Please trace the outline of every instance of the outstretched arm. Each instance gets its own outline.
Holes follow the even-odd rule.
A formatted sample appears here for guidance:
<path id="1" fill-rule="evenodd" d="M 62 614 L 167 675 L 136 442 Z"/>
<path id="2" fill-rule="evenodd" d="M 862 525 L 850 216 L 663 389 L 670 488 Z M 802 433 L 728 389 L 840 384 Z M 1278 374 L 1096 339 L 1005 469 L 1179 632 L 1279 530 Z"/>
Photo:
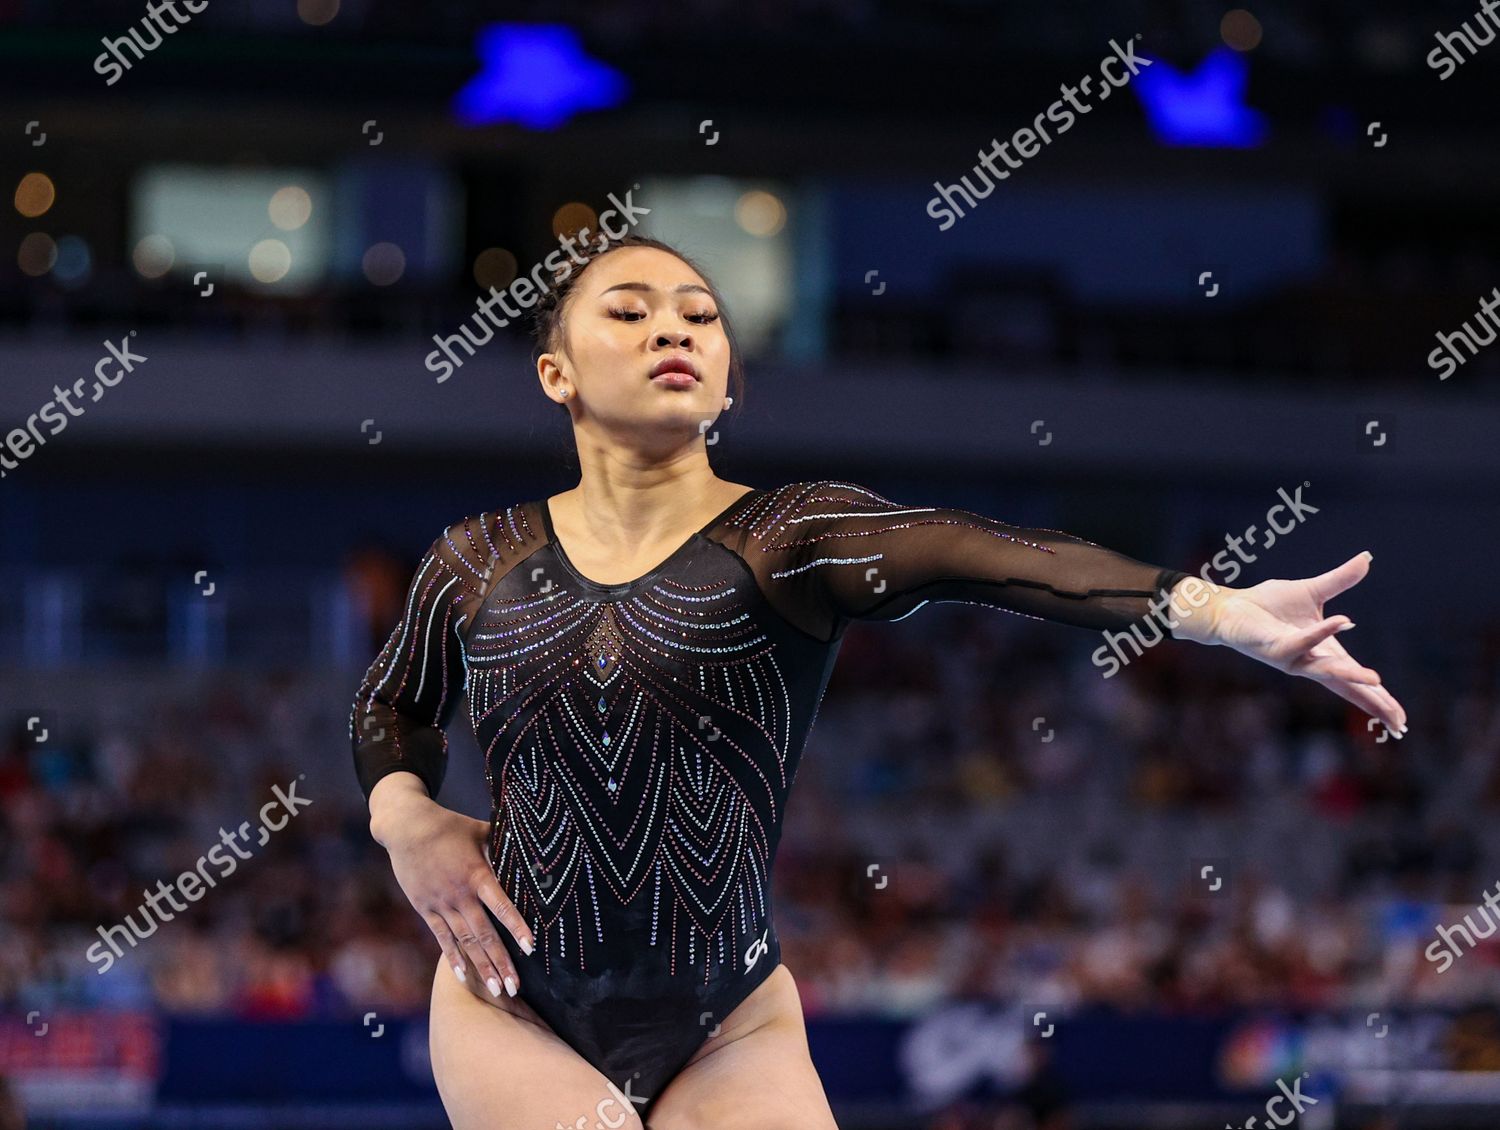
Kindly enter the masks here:
<path id="1" fill-rule="evenodd" d="M 1171 612 L 1178 625 L 1173 636 L 1206 644 L 1227 646 L 1284 672 L 1313 679 L 1377 719 L 1399 740 L 1407 730 L 1406 711 L 1382 684 L 1379 673 L 1354 661 L 1335 636 L 1355 626 L 1347 616 L 1324 616 L 1324 602 L 1351 588 L 1367 575 L 1372 556 L 1367 550 L 1320 576 L 1299 580 L 1269 580 L 1243 590 L 1219 586 L 1199 605 L 1202 587 L 1194 578 L 1174 586 Z"/>
<path id="2" fill-rule="evenodd" d="M 808 484 L 781 522 L 777 543 L 796 554 L 789 565 L 772 574 L 794 584 L 807 576 L 810 596 L 840 628 L 845 620 L 896 620 L 931 602 L 956 601 L 987 605 L 1024 615 L 1093 629 L 1123 629 L 1166 604 L 1166 593 L 1188 574 L 1139 561 L 1073 535 L 1053 530 L 1020 527 L 957 508 L 899 505 L 854 483 L 824 482 Z"/>
<path id="3" fill-rule="evenodd" d="M 1245 589 L 1207 586 L 1184 572 L 1144 563 L 1075 536 L 1051 530 L 1018 527 L 960 509 L 899 505 L 857 484 L 825 481 L 799 485 L 776 524 L 775 546 L 789 555 L 772 577 L 791 585 L 806 584 L 811 603 L 840 631 L 846 620 L 895 620 L 933 601 L 964 601 L 1087 628 L 1121 630 L 1135 626 L 1206 644 L 1223 644 L 1288 673 L 1314 679 L 1382 721 L 1399 738 L 1406 730 L 1406 712 L 1381 684 L 1378 673 L 1355 662 L 1332 636 L 1351 625 L 1347 617 L 1324 617 L 1322 603 L 1357 583 L 1369 569 L 1366 554 L 1318 577 L 1299 581 L 1273 580 Z"/>

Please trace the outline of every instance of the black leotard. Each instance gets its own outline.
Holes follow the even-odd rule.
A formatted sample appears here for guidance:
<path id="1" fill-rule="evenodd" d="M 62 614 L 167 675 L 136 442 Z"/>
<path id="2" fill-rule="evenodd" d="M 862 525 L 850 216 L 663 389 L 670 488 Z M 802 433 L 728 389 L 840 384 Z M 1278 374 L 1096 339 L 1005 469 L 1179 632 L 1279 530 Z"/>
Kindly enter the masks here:
<path id="1" fill-rule="evenodd" d="M 896 620 L 933 601 L 964 601 L 1090 628 L 1124 628 L 1186 574 L 1151 566 L 1065 533 L 1014 527 L 961 509 L 899 506 L 858 484 L 821 480 L 746 492 L 650 572 L 630 583 L 601 585 L 580 576 L 558 544 L 544 500 L 519 504 L 450 526 L 431 546 L 412 583 L 402 618 L 359 689 L 350 722 L 355 765 L 366 798 L 382 775 L 402 769 L 417 774 L 436 798 L 447 763 L 445 726 L 464 689 L 494 803 L 489 844 L 495 876 L 537 936 L 536 952 L 525 956 L 506 929 L 498 930 L 520 973 L 520 994 L 566 1042 L 648 1110 L 664 1086 L 725 1017 L 780 964 L 769 883 L 789 791 L 846 626 L 853 620 Z"/>

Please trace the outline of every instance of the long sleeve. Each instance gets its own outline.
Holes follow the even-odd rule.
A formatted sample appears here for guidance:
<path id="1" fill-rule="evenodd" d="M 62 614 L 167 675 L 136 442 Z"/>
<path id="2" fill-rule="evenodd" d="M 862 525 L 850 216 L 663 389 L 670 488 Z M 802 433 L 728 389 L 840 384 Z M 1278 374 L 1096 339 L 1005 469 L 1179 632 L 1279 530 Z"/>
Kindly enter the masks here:
<path id="1" fill-rule="evenodd" d="M 367 801 L 377 781 L 390 772 L 415 772 L 435 799 L 443 780 L 447 762 L 447 741 L 444 729 L 462 693 L 466 670 L 460 626 L 465 620 L 465 602 L 481 597 L 485 578 L 479 566 L 470 522 L 445 531 L 425 554 L 409 587 L 401 620 L 368 671 L 356 694 L 350 720 L 350 735 L 356 774 Z M 460 527 L 468 535 L 467 544 L 452 537 Z"/>
<path id="2" fill-rule="evenodd" d="M 1027 616 L 1094 629 L 1120 629 L 1148 614 L 1186 573 L 1144 563 L 1075 536 L 1053 530 L 1022 528 L 956 508 L 899 505 L 866 488 L 847 482 L 796 483 L 777 492 L 760 516 L 757 542 L 765 562 L 763 585 L 771 602 L 799 627 L 822 638 L 841 632 L 850 620 L 896 621 L 930 602 L 959 601 L 991 606 Z"/>

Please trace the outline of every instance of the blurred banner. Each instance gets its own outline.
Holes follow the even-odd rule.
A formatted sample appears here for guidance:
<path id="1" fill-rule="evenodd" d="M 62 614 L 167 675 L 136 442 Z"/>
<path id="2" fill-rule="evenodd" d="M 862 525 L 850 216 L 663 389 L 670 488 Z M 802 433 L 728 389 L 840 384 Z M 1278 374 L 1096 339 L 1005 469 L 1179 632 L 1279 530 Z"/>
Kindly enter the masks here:
<path id="1" fill-rule="evenodd" d="M 1076 1013 L 961 1000 L 913 1020 L 850 1017 L 809 1019 L 809 1041 L 829 1096 L 836 1106 L 882 1104 L 919 1114 L 963 1099 L 1012 1099 L 1049 1086 L 1076 1103 L 1128 1108 L 1177 1100 L 1254 1109 L 1278 1093 L 1278 1079 L 1296 1087 L 1308 1107 L 1345 1102 L 1384 1104 L 1399 1089 L 1403 1107 L 1500 1100 L 1500 1010 L 1230 1015 L 1191 1017 L 1154 1012 L 1128 1014 L 1099 1009 Z M 363 1028 L 342 1021 L 288 1023 L 153 1017 L 135 1012 L 69 1012 L 29 1024 L 11 1017 L 0 1024 L 1 1059 L 38 1115 L 72 1117 L 138 1112 L 151 1102 L 168 1112 L 209 1104 L 402 1107 L 416 1113 L 436 1097 L 428 1059 L 426 1020 L 365 1017 Z"/>

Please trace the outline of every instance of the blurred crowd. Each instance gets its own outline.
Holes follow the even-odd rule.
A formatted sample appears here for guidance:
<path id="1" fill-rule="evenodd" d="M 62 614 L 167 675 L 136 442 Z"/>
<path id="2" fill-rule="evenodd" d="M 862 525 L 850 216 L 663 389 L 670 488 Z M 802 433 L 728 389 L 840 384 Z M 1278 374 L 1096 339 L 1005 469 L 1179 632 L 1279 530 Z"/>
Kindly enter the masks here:
<path id="1" fill-rule="evenodd" d="M 1500 948 L 1482 942 L 1441 975 L 1424 955 L 1436 924 L 1460 920 L 1500 878 L 1495 836 L 1500 736 L 1500 636 L 1476 629 L 1394 669 L 1352 635 L 1349 648 L 1380 670 L 1409 710 L 1412 730 L 1404 741 L 1382 740 L 1361 714 L 1317 684 L 1280 675 L 1226 650 L 1175 642 L 1156 647 L 1109 680 L 1087 658 L 1097 634 L 966 605 L 935 605 L 898 625 L 853 625 L 798 771 L 775 876 L 778 933 L 809 1013 L 914 1014 L 954 995 L 1173 1010 L 1242 1006 L 1493 1001 L 1500 990 Z M 139 665 L 78 676 L 70 708 L 46 715 L 46 740 L 9 693 L 0 771 L 0 1000 L 7 1007 L 152 1003 L 169 1010 L 274 1018 L 425 1010 L 438 951 L 371 838 L 347 748 L 347 710 L 359 673 L 293 670 L 171 674 Z M 300 774 L 314 802 L 228 877 L 100 975 L 85 956 L 97 931 L 138 910 L 143 890 L 182 871 Z M 459 804 L 459 778 L 478 778 L 458 716 L 445 804 Z"/>

